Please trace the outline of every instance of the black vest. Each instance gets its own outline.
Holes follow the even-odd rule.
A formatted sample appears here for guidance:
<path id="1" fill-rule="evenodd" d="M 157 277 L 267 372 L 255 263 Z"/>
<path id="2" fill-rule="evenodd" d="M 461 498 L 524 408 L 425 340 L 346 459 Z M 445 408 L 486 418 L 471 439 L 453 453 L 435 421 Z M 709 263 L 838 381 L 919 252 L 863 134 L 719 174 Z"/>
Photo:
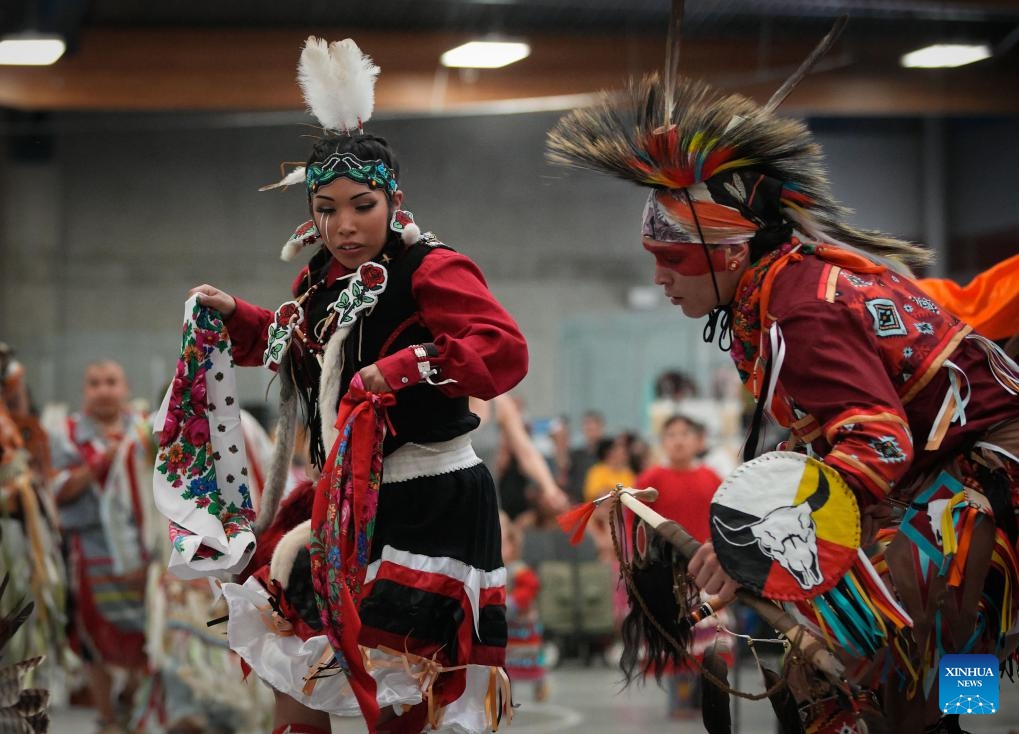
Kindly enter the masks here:
<path id="1" fill-rule="evenodd" d="M 411 288 L 413 275 L 426 256 L 438 247 L 452 249 L 434 240 L 421 241 L 405 250 L 385 265 L 388 275 L 386 289 L 370 313 L 362 312 L 344 342 L 344 369 L 341 379 L 341 396 L 345 393 L 351 379 L 360 369 L 409 346 L 433 342 L 435 336 L 423 325 Z M 433 385 L 422 382 L 402 389 L 400 385 L 392 385 L 397 401 L 387 410 L 392 429 L 385 438 L 384 451 L 386 456 L 407 442 L 425 443 L 446 441 L 474 430 L 479 424 L 479 418 L 469 411 L 467 397 L 450 398 Z M 314 294 L 310 300 L 307 324 L 318 324 L 327 314 L 327 310 L 350 281 L 343 277 L 331 286 Z M 323 277 L 329 265 L 329 258 L 321 259 L 317 254 L 310 264 L 311 277 L 304 282 L 315 282 Z"/>

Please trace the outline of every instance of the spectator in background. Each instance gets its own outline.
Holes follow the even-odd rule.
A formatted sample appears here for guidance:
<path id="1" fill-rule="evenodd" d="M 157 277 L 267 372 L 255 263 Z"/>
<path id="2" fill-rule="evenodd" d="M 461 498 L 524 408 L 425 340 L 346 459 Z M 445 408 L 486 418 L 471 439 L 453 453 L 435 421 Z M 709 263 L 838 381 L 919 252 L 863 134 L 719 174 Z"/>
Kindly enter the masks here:
<path id="1" fill-rule="evenodd" d="M 8 613 L 13 600 L 33 601 L 34 610 L 4 650 L 9 659 L 18 660 L 44 655 L 48 658 L 43 678 L 52 681 L 52 671 L 66 662 L 65 647 L 66 576 L 61 555 L 56 513 L 45 488 L 51 472 L 48 438 L 31 406 L 23 366 L 15 359 L 13 349 L 0 341 L 0 570 L 6 589 L 3 606 Z M 40 676 L 36 674 L 34 687 L 39 687 Z"/>
<path id="2" fill-rule="evenodd" d="M 627 440 L 625 436 L 604 439 L 598 444 L 597 455 L 598 461 L 590 468 L 584 483 L 584 501 L 592 501 L 608 493 L 618 485 L 633 486 L 636 477 L 630 466 L 630 459 Z M 595 512 L 588 525 L 589 531 L 598 549 L 599 557 L 611 563 L 616 562 L 609 529 L 609 504 L 602 504 Z"/>
<path id="3" fill-rule="evenodd" d="M 696 384 L 683 372 L 676 370 L 667 370 L 659 375 L 655 384 L 655 398 L 663 400 L 680 401 L 684 399 L 697 396 L 698 392 Z"/>
<path id="4" fill-rule="evenodd" d="M 665 463 L 648 469 L 639 475 L 634 486 L 641 488 L 653 487 L 659 491 L 659 496 L 653 505 L 656 511 L 670 518 L 675 518 L 699 541 L 703 543 L 710 539 L 708 519 L 708 508 L 714 494 L 721 482 L 721 478 L 710 468 L 700 463 L 699 459 L 706 451 L 704 426 L 690 417 L 678 414 L 668 419 L 664 424 L 660 440 Z M 704 512 L 692 512 L 690 508 L 702 508 Z"/>
<path id="5" fill-rule="evenodd" d="M 603 416 L 597 411 L 589 410 L 583 415 L 582 426 L 584 441 L 583 446 L 572 450 L 569 455 L 568 485 L 566 490 L 571 499 L 576 502 L 583 501 L 585 484 L 589 470 L 598 462 L 598 447 L 605 434 L 605 422 Z"/>
<path id="6" fill-rule="evenodd" d="M 129 386 L 122 366 L 110 359 L 90 364 L 85 368 L 82 411 L 64 419 L 61 432 L 51 436 L 51 453 L 56 474 L 52 484 L 65 537 L 69 575 L 72 581 L 70 633 L 72 645 L 84 660 L 91 699 L 99 718 L 99 731 L 104 734 L 122 733 L 133 695 L 145 666 L 145 588 L 147 567 L 152 551 L 146 529 L 152 530 L 152 516 L 147 511 L 151 488 L 153 446 L 147 418 L 129 407 Z M 127 684 L 119 699 L 120 711 L 114 705 L 112 690 L 114 667 L 128 670 Z"/>
<path id="7" fill-rule="evenodd" d="M 614 438 L 605 438 L 599 442 L 596 452 L 597 461 L 588 471 L 584 484 L 584 501 L 591 501 L 608 493 L 619 484 L 632 487 L 636 476 L 631 468 L 627 436 L 621 435 Z"/>
<path id="8" fill-rule="evenodd" d="M 656 378 L 654 386 L 654 399 L 648 407 L 649 419 L 648 430 L 650 436 L 657 436 L 661 434 L 664 423 L 667 419 L 681 410 L 680 404 L 685 401 L 698 398 L 699 393 L 697 385 L 687 374 L 678 370 L 668 370 L 663 372 Z"/>
<path id="9" fill-rule="evenodd" d="M 570 485 L 570 457 L 571 429 L 569 417 L 564 414 L 553 421 L 549 433 L 552 444 L 552 452 L 551 461 L 554 478 L 559 486 L 565 488 Z"/>
<path id="10" fill-rule="evenodd" d="M 547 463 L 532 441 L 518 401 L 505 393 L 487 401 L 470 397 L 470 409 L 480 420 L 479 428 L 470 434 L 475 450 L 492 472 L 499 492 L 500 507 L 513 519 L 532 506 L 538 498 L 560 512 L 568 507 L 569 499 L 557 484 Z"/>
<path id="11" fill-rule="evenodd" d="M 543 643 L 543 632 L 538 609 L 538 596 L 541 586 L 538 574 L 522 560 L 523 534 L 505 512 L 501 512 L 502 554 L 507 573 L 506 594 L 507 620 L 508 631 L 506 669 L 510 677 L 515 683 L 523 681 L 533 683 L 535 701 L 545 701 L 548 694 L 545 663 L 542 649 Z"/>
<path id="12" fill-rule="evenodd" d="M 653 463 L 653 459 L 651 447 L 648 444 L 641 436 L 634 432 L 630 431 L 626 431 L 620 435 L 624 440 L 627 450 L 629 466 L 635 475 L 639 475 Z"/>

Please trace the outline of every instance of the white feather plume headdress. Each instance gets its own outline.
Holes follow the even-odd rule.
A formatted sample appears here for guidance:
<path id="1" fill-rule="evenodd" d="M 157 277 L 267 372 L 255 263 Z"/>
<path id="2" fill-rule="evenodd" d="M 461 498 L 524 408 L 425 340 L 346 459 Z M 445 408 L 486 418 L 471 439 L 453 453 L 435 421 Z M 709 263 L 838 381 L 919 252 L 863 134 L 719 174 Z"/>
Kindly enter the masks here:
<path id="1" fill-rule="evenodd" d="M 367 55 L 363 54 L 355 42 L 350 38 L 331 43 L 311 35 L 306 41 L 299 61 L 298 78 L 308 108 L 326 131 L 349 132 L 359 128 L 370 119 L 374 108 L 374 86 L 380 70 Z"/>

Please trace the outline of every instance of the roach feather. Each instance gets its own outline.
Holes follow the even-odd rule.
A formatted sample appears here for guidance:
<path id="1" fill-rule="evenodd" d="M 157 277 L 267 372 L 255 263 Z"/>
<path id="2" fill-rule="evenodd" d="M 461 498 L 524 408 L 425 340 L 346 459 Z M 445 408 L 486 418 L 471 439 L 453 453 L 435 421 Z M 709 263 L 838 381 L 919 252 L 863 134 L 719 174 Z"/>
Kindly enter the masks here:
<path id="1" fill-rule="evenodd" d="M 829 31 L 797 69 L 776 91 L 762 109 L 766 114 L 774 111 L 830 49 L 842 33 L 848 21 L 848 15 L 843 15 L 838 18 Z"/>
<path id="2" fill-rule="evenodd" d="M 753 170 L 783 182 L 786 199 L 782 211 L 787 220 L 812 239 L 848 246 L 913 267 L 929 263 L 931 256 L 927 249 L 880 233 L 857 229 L 845 224 L 851 212 L 835 200 L 824 168 L 822 151 L 804 122 L 778 117 L 742 95 L 722 93 L 703 82 L 682 77 L 669 84 L 654 74 L 632 81 L 621 93 L 602 92 L 592 105 L 564 115 L 547 135 L 547 157 L 550 163 L 609 174 L 651 188 L 680 190 L 705 181 L 715 174 L 735 170 Z M 660 123 L 669 118 L 674 129 Z"/>

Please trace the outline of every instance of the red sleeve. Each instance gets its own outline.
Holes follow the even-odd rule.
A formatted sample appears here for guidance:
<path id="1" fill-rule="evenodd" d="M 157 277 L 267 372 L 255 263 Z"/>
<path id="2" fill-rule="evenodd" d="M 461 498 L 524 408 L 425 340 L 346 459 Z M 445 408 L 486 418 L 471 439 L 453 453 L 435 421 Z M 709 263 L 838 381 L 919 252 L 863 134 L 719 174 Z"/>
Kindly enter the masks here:
<path id="1" fill-rule="evenodd" d="M 428 366 L 439 371 L 431 378 L 435 382 L 450 379 L 456 380 L 439 388 L 450 397 L 471 396 L 486 400 L 509 391 L 523 379 L 527 372 L 528 356 L 526 343 L 515 322 L 489 291 L 483 275 L 474 263 L 465 256 L 450 250 L 437 249 L 425 258 L 412 277 L 412 290 L 424 325 L 433 335 L 437 355 L 426 358 Z M 423 379 L 419 365 L 424 363 L 408 348 L 382 358 L 376 364 L 388 384 L 395 390 L 415 384 Z"/>
<path id="2" fill-rule="evenodd" d="M 263 362 L 263 354 L 267 346 L 267 329 L 274 316 L 274 311 L 268 310 L 235 297 L 236 311 L 225 321 L 232 344 L 232 355 L 236 364 L 240 366 L 261 366 Z M 292 283 L 291 291 L 295 298 L 309 288 L 306 281 L 309 270 L 305 265 Z"/>
<path id="3" fill-rule="evenodd" d="M 799 302 L 777 320 L 787 350 L 779 373 L 779 385 L 797 407 L 815 418 L 828 449 L 823 460 L 842 475 L 864 505 L 883 498 L 908 471 L 914 458 L 914 448 L 905 410 L 873 340 L 877 338 L 848 304 L 842 301 L 831 303 L 812 299 Z"/>
<path id="4" fill-rule="evenodd" d="M 540 588 L 540 582 L 536 573 L 529 568 L 522 568 L 515 575 L 513 579 L 513 588 L 510 594 L 511 600 L 518 610 L 527 611 L 537 598 Z"/>
<path id="5" fill-rule="evenodd" d="M 268 326 L 274 317 L 274 312 L 235 297 L 236 310 L 225 322 L 232 344 L 232 355 L 235 363 L 240 366 L 260 366 L 267 343 Z"/>

